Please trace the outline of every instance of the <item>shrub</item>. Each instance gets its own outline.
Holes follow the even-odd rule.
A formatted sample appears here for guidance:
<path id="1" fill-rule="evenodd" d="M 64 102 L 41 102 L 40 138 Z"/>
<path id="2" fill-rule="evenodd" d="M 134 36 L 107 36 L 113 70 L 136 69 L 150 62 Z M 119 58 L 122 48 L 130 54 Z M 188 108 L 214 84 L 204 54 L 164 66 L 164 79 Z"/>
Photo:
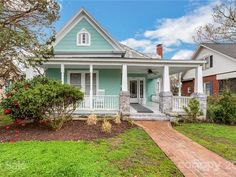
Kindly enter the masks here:
<path id="1" fill-rule="evenodd" d="M 235 124 L 236 122 L 236 97 L 232 92 L 228 91 L 224 91 L 221 96 L 220 96 L 216 98 L 211 98 L 208 100 L 208 104 L 207 117 L 211 120 L 218 123 L 231 124 Z"/>
<path id="2" fill-rule="evenodd" d="M 183 108 L 185 109 L 184 110 L 187 114 L 187 121 L 191 122 L 195 122 L 198 121 L 198 118 L 201 114 L 202 116 L 202 111 L 200 109 L 200 105 L 199 101 L 195 98 L 192 98 L 189 102 L 188 106 Z"/>
<path id="3" fill-rule="evenodd" d="M 17 82 L 7 91 L 6 96 L 2 101 L 2 106 L 12 119 L 31 119 L 37 123 L 42 120 L 46 119 L 50 121 L 52 126 L 55 129 L 61 128 L 63 123 L 71 118 L 71 114 L 75 111 L 77 102 L 83 100 L 83 94 L 79 89 L 69 85 L 65 84 L 61 84 L 60 82 L 56 81 L 43 77 L 36 77 L 31 80 Z"/>
<path id="4" fill-rule="evenodd" d="M 102 124 L 101 131 L 107 133 L 111 133 L 111 129 L 112 125 L 111 124 L 108 120 L 104 119 Z"/>
<path id="5" fill-rule="evenodd" d="M 117 124 L 121 124 L 121 118 L 119 114 L 118 113 L 115 115 L 115 120 L 113 121 Z"/>
<path id="6" fill-rule="evenodd" d="M 88 116 L 87 123 L 89 125 L 96 125 L 97 121 L 97 116 L 94 114 L 92 114 Z"/>

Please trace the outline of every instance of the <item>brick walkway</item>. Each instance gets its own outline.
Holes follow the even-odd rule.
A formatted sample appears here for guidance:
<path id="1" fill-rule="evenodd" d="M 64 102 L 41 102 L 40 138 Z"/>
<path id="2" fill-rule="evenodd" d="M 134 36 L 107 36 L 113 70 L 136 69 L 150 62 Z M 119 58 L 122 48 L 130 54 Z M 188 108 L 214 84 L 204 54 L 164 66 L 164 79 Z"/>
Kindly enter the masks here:
<path id="1" fill-rule="evenodd" d="M 175 164 L 186 177 L 198 176 L 205 177 L 236 177 L 236 167 L 231 163 L 220 156 L 208 150 L 202 146 L 194 142 L 190 139 L 186 137 L 172 128 L 169 122 L 165 121 L 136 121 L 137 124 L 145 129 L 145 130 L 156 143 Z"/>

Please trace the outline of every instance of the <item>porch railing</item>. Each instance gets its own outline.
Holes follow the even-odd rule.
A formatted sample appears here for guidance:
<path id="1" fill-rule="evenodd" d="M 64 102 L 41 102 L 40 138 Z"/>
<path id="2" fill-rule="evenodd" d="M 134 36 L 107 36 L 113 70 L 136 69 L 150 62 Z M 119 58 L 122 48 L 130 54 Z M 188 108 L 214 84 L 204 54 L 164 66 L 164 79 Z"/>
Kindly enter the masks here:
<path id="1" fill-rule="evenodd" d="M 94 95 L 92 101 L 92 109 L 90 106 L 90 98 L 89 96 L 85 96 L 83 101 L 78 104 L 78 109 L 76 110 L 108 110 L 115 111 L 119 110 L 119 96 L 117 95 Z"/>
<path id="2" fill-rule="evenodd" d="M 184 107 L 187 107 L 189 102 L 192 97 L 182 96 L 173 96 L 172 105 L 172 110 L 175 112 L 184 112 Z"/>

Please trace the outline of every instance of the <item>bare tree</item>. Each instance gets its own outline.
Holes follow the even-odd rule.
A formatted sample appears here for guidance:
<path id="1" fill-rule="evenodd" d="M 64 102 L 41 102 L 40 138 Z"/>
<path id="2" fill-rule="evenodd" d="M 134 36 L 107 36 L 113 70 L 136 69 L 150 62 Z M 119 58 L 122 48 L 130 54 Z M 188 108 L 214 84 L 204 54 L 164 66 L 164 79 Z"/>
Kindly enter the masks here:
<path id="1" fill-rule="evenodd" d="M 54 0 L 0 0 L 0 77 L 5 78 L 12 68 L 12 64 L 17 63 L 22 63 L 25 67 L 30 66 L 36 66 L 40 64 L 45 60 L 53 55 L 53 50 L 51 46 L 52 41 L 53 43 L 55 31 L 54 27 L 54 23 L 59 17 L 59 4 Z"/>
<path id="2" fill-rule="evenodd" d="M 217 5 L 213 8 L 213 12 L 212 16 L 213 18 L 213 22 L 206 25 L 198 28 L 196 36 L 194 36 L 194 40 L 199 43 L 203 42 L 224 43 L 228 42 L 231 43 L 236 42 L 236 1 L 234 0 L 225 0 L 225 1 L 218 5 Z"/>

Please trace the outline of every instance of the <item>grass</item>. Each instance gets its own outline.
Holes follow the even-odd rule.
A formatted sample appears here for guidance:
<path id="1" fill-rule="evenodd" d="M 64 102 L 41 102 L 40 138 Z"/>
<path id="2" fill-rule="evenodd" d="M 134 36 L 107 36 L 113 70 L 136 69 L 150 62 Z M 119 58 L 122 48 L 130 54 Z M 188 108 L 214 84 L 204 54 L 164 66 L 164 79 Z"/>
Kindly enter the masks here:
<path id="1" fill-rule="evenodd" d="M 176 167 L 156 145 L 142 129 L 137 128 L 133 128 L 118 136 L 113 138 L 99 140 L 91 142 L 85 141 L 80 141 L 76 142 L 68 141 L 63 142 L 61 141 L 41 142 L 37 141 L 27 142 L 18 142 L 13 144 L 3 143 L 0 146 L 0 176 L 6 176 L 43 177 L 59 177 L 63 176 L 72 177 L 80 176 L 87 177 L 95 177 L 102 176 L 106 177 L 127 176 L 133 176 L 137 175 L 138 177 L 145 176 L 153 177 L 162 176 L 183 176 L 179 170 Z"/>
<path id="2" fill-rule="evenodd" d="M 183 124 L 179 126 L 176 126 L 175 129 L 192 139 L 196 142 L 204 146 L 210 150 L 235 163 L 236 163 L 236 126 L 221 125 L 217 124 L 205 123 L 194 123 L 192 124 Z"/>

